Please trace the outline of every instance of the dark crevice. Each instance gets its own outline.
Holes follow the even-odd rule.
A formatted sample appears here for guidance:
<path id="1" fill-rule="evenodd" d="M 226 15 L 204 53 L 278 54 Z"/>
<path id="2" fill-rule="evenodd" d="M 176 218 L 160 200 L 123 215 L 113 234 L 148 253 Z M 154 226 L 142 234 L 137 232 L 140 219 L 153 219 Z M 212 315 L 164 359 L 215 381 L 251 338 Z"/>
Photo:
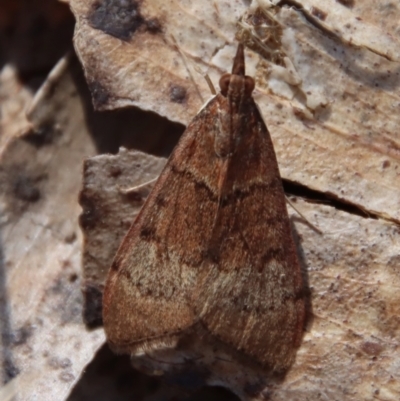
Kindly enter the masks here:
<path id="1" fill-rule="evenodd" d="M 98 153 L 109 153 L 116 154 L 121 146 L 130 149 L 134 149 L 157 156 L 161 156 L 165 157 L 169 155 L 178 141 L 185 128 L 182 124 L 169 121 L 167 118 L 160 116 L 153 112 L 144 111 L 136 107 L 127 107 L 113 110 L 101 111 L 94 110 L 92 102 L 92 98 L 97 96 L 96 102 L 104 102 L 108 97 L 106 89 L 98 83 L 94 85 L 96 93 L 90 92 L 84 76 L 82 67 L 79 62 L 75 54 L 71 59 L 70 71 L 74 81 L 84 108 L 85 120 L 90 135 L 95 143 Z"/>
<path id="2" fill-rule="evenodd" d="M 366 211 L 365 209 L 346 200 L 337 196 L 336 194 L 329 192 L 322 192 L 308 188 L 307 186 L 287 180 L 282 180 L 284 189 L 286 194 L 303 198 L 311 203 L 322 204 L 333 207 L 336 209 L 365 218 L 376 219 L 383 219 L 392 221 L 398 224 L 400 223 L 394 219 L 385 218 L 378 213 Z"/>

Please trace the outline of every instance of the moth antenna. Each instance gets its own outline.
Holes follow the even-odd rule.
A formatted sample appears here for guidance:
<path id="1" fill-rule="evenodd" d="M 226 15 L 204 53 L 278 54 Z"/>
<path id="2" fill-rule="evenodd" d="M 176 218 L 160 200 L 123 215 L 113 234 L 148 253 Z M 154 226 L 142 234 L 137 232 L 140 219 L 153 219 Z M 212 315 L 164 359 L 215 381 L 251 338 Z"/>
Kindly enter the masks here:
<path id="1" fill-rule="evenodd" d="M 217 93 L 217 92 L 208 74 L 205 74 L 204 77 L 207 83 L 212 94 L 212 95 L 216 95 Z"/>
<path id="2" fill-rule="evenodd" d="M 318 227 L 313 224 L 297 209 L 289 199 L 290 198 L 284 197 L 286 198 L 286 202 L 297 212 L 306 223 L 306 224 L 319 234 L 322 235 L 323 235 L 323 233 Z"/>
<path id="3" fill-rule="evenodd" d="M 123 194 L 124 195 L 128 195 L 132 193 L 140 190 L 153 184 L 157 181 L 158 177 L 156 177 L 139 185 L 138 185 L 130 187 L 118 187 L 119 192 Z"/>

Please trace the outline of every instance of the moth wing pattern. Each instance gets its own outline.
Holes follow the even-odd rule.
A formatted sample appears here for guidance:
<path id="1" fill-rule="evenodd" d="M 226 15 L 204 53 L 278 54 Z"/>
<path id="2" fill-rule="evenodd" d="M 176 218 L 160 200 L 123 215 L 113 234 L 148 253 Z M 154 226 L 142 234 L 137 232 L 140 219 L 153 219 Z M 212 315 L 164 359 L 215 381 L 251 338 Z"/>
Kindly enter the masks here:
<path id="1" fill-rule="evenodd" d="M 208 150 L 213 140 L 212 133 L 202 137 L 204 118 L 214 125 L 210 111 L 205 108 L 194 119 L 180 140 L 180 145 L 173 153 L 143 207 L 120 246 L 108 276 L 103 297 L 103 318 L 108 341 L 114 349 L 120 352 L 131 352 L 136 348 L 151 348 L 153 344 L 162 343 L 177 334 L 196 323 L 199 318 L 196 314 L 195 302 L 199 269 L 202 264 L 213 222 L 218 206 L 218 198 L 210 198 L 209 184 L 204 184 L 201 176 L 213 158 Z"/>
<path id="2" fill-rule="evenodd" d="M 251 95 L 255 82 L 244 75 L 244 61 L 243 48 L 239 46 L 232 73 L 227 80 L 222 77 L 221 92 L 208 102 L 189 125 L 167 163 L 153 190 L 122 243 L 107 279 L 103 299 L 103 318 L 108 341 L 116 351 L 128 353 L 176 344 L 182 334 L 199 325 L 215 338 L 273 371 L 284 371 L 292 364 L 303 330 L 305 309 L 302 276 L 293 239 L 277 162 L 269 132 Z M 228 90 L 223 82 L 228 82 Z"/>
<path id="3" fill-rule="evenodd" d="M 303 333 L 304 307 L 303 289 L 301 271 L 287 213 L 285 197 L 275 155 L 269 133 L 255 103 L 250 100 L 245 113 L 248 119 L 244 139 L 230 160 L 218 211 L 218 220 L 215 225 L 210 244 L 211 255 L 203 262 L 208 265 L 201 267 L 207 272 L 199 290 L 200 296 L 197 300 L 197 311 L 208 330 L 216 337 L 251 356 L 263 365 L 278 371 L 287 369 L 292 363 Z"/>

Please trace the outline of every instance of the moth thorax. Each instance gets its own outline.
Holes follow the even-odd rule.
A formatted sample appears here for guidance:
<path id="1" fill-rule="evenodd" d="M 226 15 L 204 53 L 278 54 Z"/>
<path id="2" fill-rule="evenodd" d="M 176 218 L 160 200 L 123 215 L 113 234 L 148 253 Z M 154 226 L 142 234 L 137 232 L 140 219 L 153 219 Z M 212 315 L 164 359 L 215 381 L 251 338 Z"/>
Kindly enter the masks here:
<path id="1" fill-rule="evenodd" d="M 216 155 L 220 158 L 224 158 L 231 157 L 236 151 L 238 146 L 242 140 L 244 119 L 242 114 L 238 111 L 240 102 L 235 99 L 228 98 L 223 101 L 218 115 L 219 123 L 218 125 L 219 129 L 215 134 L 214 141 L 214 147 Z M 226 113 L 227 109 L 231 111 L 230 113 Z"/>

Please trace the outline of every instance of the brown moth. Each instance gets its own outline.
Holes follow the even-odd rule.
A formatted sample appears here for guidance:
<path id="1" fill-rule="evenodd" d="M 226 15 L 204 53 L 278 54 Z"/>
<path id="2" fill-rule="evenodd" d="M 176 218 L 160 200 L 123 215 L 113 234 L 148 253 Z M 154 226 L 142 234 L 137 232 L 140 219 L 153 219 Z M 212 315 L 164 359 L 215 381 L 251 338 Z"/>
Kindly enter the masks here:
<path id="1" fill-rule="evenodd" d="M 103 306 L 104 325 L 109 345 L 117 352 L 135 355 L 165 355 L 164 350 L 170 349 L 183 355 L 178 364 L 184 365 L 190 358 L 197 365 L 207 366 L 207 371 L 219 377 L 215 382 L 223 382 L 223 368 L 216 366 L 221 360 L 250 365 L 273 374 L 282 374 L 291 366 L 302 337 L 305 318 L 305 302 L 302 275 L 290 226 L 282 184 L 270 135 L 252 96 L 255 83 L 251 77 L 245 76 L 243 45 L 239 45 L 231 73 L 223 75 L 220 80 L 221 91 L 205 105 L 189 125 L 167 163 L 154 188 L 123 241 L 110 270 L 104 291 Z M 206 343 L 211 344 L 207 352 L 204 347 Z"/>

